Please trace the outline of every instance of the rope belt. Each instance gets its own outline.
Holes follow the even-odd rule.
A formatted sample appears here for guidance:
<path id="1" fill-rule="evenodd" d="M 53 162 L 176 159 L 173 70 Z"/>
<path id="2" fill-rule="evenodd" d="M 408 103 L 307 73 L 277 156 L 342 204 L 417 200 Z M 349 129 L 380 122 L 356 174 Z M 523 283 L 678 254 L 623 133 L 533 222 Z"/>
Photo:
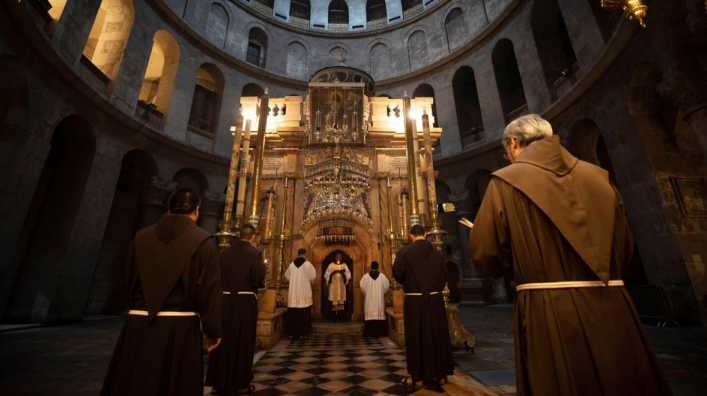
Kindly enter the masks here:
<path id="1" fill-rule="evenodd" d="M 156 316 L 167 317 L 189 317 L 198 316 L 198 313 L 191 311 L 159 311 Z M 127 311 L 129 315 L 142 316 L 149 316 L 149 312 L 145 310 L 131 310 Z"/>
<path id="2" fill-rule="evenodd" d="M 442 292 L 436 291 L 435 292 L 425 293 L 405 293 L 406 296 L 416 296 L 433 295 L 442 294 Z"/>
<path id="3" fill-rule="evenodd" d="M 565 289 L 584 288 L 609 287 L 619 287 L 624 286 L 624 282 L 621 280 L 609 280 L 608 282 L 600 281 L 571 281 L 553 282 L 531 283 L 527 283 L 516 286 L 516 291 L 531 290 Z"/>
<path id="4" fill-rule="evenodd" d="M 256 293 L 251 291 L 238 291 L 240 292 L 236 292 L 236 294 L 241 295 L 252 295 L 256 297 L 257 297 Z M 225 295 L 231 295 L 234 293 L 230 291 L 223 291 L 222 294 Z"/>

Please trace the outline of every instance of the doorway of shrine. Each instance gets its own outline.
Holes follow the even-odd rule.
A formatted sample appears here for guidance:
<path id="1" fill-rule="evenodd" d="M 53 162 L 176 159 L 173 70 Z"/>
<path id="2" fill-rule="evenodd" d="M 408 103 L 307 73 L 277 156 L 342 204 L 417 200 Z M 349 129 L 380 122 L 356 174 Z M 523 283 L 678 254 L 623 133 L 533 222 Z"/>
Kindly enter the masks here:
<path id="1" fill-rule="evenodd" d="M 321 293 L 321 313 L 323 318 L 330 321 L 343 322 L 347 322 L 351 320 L 354 306 L 353 287 L 354 281 L 357 277 L 355 273 L 352 258 L 343 251 L 338 249 L 331 252 L 325 257 L 320 266 L 321 270 L 321 283 L 320 287 Z M 330 284 L 330 280 L 325 275 L 330 264 L 335 263 L 338 255 L 341 255 L 341 262 L 346 264 L 352 276 L 346 284 L 346 301 L 344 310 L 337 313 L 332 308 L 332 304 L 329 298 Z"/>

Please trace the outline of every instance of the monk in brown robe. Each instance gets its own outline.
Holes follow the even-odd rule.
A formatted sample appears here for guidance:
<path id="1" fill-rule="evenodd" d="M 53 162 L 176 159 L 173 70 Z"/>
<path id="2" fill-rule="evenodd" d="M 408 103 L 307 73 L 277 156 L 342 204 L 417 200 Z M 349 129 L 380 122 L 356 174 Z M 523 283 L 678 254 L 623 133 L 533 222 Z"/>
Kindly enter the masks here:
<path id="1" fill-rule="evenodd" d="M 156 224 L 139 231 L 133 242 L 127 266 L 129 306 L 128 317 L 115 348 L 101 394 L 118 396 L 131 395 L 160 395 L 195 396 L 203 394 L 202 337 L 210 350 L 217 347 L 220 342 L 222 314 L 221 307 L 221 281 L 219 265 L 219 252 L 210 234 L 195 224 L 199 214 L 199 198 L 193 190 L 184 188 L 173 193 L 169 200 L 169 212 Z"/>
<path id="2" fill-rule="evenodd" d="M 404 323 L 407 370 L 412 380 L 408 388 L 408 393 L 414 393 L 416 382 L 421 381 L 427 389 L 443 393 L 440 382 L 445 380 L 447 376 L 453 374 L 454 367 L 447 315 L 444 302 L 443 290 L 447 282 L 447 269 L 444 257 L 425 237 L 425 230 L 421 225 L 414 225 L 409 231 L 411 243 L 398 251 L 393 267 L 393 276 L 403 287 L 405 293 L 404 308 Z"/>
<path id="3" fill-rule="evenodd" d="M 264 287 L 266 268 L 263 262 L 262 253 L 255 247 L 256 239 L 256 229 L 249 224 L 242 226 L 238 240 L 234 240 L 231 246 L 222 252 L 221 268 L 223 291 L 223 343 L 209 355 L 206 384 L 212 386 L 215 392 L 220 395 L 246 394 L 254 391 L 251 382 L 253 378 L 253 360 L 256 343 L 256 333 L 258 310 L 256 295 L 257 290 Z"/>
<path id="4" fill-rule="evenodd" d="M 505 130 L 504 141 L 506 156 L 513 164 L 493 173 L 470 236 L 474 264 L 483 272 L 500 276 L 504 257 L 511 257 L 517 296 L 514 313 L 517 395 L 617 395 L 669 395 L 670 392 L 647 342 L 630 296 L 620 280 L 632 253 L 632 239 L 620 195 L 610 182 L 606 171 L 574 157 L 562 147 L 549 122 L 536 115 L 526 115 L 510 123 Z"/>

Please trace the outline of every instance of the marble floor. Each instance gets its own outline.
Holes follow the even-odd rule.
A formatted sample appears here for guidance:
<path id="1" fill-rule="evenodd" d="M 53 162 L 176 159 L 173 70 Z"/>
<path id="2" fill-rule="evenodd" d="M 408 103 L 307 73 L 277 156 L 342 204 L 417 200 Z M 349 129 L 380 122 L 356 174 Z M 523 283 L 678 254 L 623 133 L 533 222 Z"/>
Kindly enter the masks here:
<path id="1" fill-rule="evenodd" d="M 387 339 L 367 339 L 360 336 L 356 328 L 334 328 L 322 329 L 308 339 L 290 343 L 285 339 L 271 350 L 258 356 L 255 384 L 259 395 L 388 394 L 402 394 L 398 382 L 405 373 L 403 352 Z M 0 396 L 26 395 L 97 395 L 123 319 L 114 317 L 97 317 L 69 325 L 22 328 L 0 327 Z M 461 307 L 461 317 L 465 325 L 479 338 L 475 353 L 455 352 L 455 358 L 460 370 L 445 389 L 451 395 L 515 395 L 513 360 L 513 343 L 511 329 L 511 306 Z M 668 328 L 646 327 L 646 331 L 676 396 L 701 396 L 707 386 L 707 330 L 703 328 Z"/>

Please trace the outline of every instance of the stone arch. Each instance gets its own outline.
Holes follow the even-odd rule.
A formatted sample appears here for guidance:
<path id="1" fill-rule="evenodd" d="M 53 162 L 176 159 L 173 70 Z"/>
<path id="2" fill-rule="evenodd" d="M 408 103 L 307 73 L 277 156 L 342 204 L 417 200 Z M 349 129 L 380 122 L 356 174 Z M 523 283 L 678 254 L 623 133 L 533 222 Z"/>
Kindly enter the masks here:
<path id="1" fill-rule="evenodd" d="M 114 194 L 111 209 L 103 236 L 103 240 L 99 257 L 93 276 L 92 291 L 86 311 L 91 314 L 115 314 L 123 311 L 126 298 L 122 279 L 125 279 L 125 267 L 127 263 L 130 243 L 137 231 L 144 227 L 149 225 L 150 220 L 145 217 L 145 206 L 144 201 L 148 187 L 154 177 L 158 176 L 158 167 L 153 157 L 145 151 L 138 149 L 127 152 L 122 159 L 120 172 Z"/>
<path id="2" fill-rule="evenodd" d="M 466 42 L 468 38 L 467 33 L 467 29 L 465 21 L 464 10 L 460 7 L 455 7 L 447 13 L 444 23 L 444 27 L 449 51 L 451 52 L 459 47 Z"/>
<path id="3" fill-rule="evenodd" d="M 197 74 L 188 125 L 190 130 L 209 136 L 214 135 L 216 130 L 219 116 L 224 85 L 224 80 L 222 72 L 214 65 L 209 63 L 205 63 L 197 70 Z"/>
<path id="4" fill-rule="evenodd" d="M 593 0 L 587 0 L 589 3 L 604 40 L 604 41 L 608 41 L 622 17 L 621 12 L 609 12 L 601 7 L 601 2 L 597 2 Z"/>
<path id="5" fill-rule="evenodd" d="M 463 145 L 467 145 L 482 139 L 484 128 L 477 87 L 474 71 L 470 66 L 461 66 L 455 73 L 452 81 L 457 117 L 459 132 Z"/>
<path id="6" fill-rule="evenodd" d="M 219 48 L 225 48 L 226 46 L 228 33 L 230 25 L 230 16 L 226 7 L 222 4 L 218 2 L 212 2 L 209 9 L 206 27 L 206 38 Z"/>
<path id="7" fill-rule="evenodd" d="M 289 14 L 290 18 L 294 17 L 308 21 L 310 20 L 311 10 L 311 2 L 308 0 L 290 0 L 290 12 Z"/>
<path id="8" fill-rule="evenodd" d="M 381 42 L 378 42 L 371 47 L 369 54 L 371 75 L 376 79 L 380 80 L 389 76 L 392 68 L 391 63 L 391 55 L 389 47 L 385 44 Z"/>
<path id="9" fill-rule="evenodd" d="M 498 41 L 495 46 L 492 53 L 492 58 L 497 86 L 501 100 L 503 112 L 507 122 L 527 112 L 527 103 L 522 80 L 515 55 L 513 43 L 508 39 L 505 38 Z"/>
<path id="10" fill-rule="evenodd" d="M 268 46 L 268 35 L 261 27 L 252 27 L 249 31 L 246 58 L 247 62 L 260 67 L 264 68 L 266 65 Z"/>
<path id="11" fill-rule="evenodd" d="M 575 122 L 570 129 L 568 140 L 568 149 L 579 159 L 596 164 L 601 166 L 598 155 L 598 149 L 599 141 L 602 136 L 599 127 L 592 119 L 586 118 Z"/>
<path id="12" fill-rule="evenodd" d="M 421 67 L 428 63 L 428 56 L 427 39 L 425 31 L 421 29 L 419 29 L 412 32 L 408 37 L 408 53 L 410 69 L 412 71 Z"/>
<path id="13" fill-rule="evenodd" d="M 51 299 L 58 285 L 59 277 L 46 275 L 62 273 L 63 260 L 69 252 L 72 234 L 75 225 L 87 182 L 91 171 L 96 149 L 96 137 L 92 126 L 84 117 L 72 115 L 63 119 L 56 127 L 53 133 L 49 150 L 20 235 L 20 265 L 11 303 L 9 308 L 8 317 L 13 320 L 42 322 L 49 317 L 52 303 Z M 37 295 L 43 297 L 37 300 Z"/>
<path id="14" fill-rule="evenodd" d="M 335 65 L 342 65 L 346 64 L 348 55 L 350 53 L 350 49 L 343 43 L 338 42 L 330 46 L 328 53 L 331 58 L 333 58 Z"/>
<path id="15" fill-rule="evenodd" d="M 293 41 L 288 45 L 287 54 L 286 72 L 289 77 L 304 80 L 308 78 L 308 52 L 306 47 L 301 41 Z"/>
<path id="16" fill-rule="evenodd" d="M 180 49 L 179 45 L 171 34 L 163 29 L 155 33 L 153 40 L 153 45 L 147 65 L 139 95 L 139 101 L 142 106 L 154 106 L 154 108 L 163 117 L 167 114 L 171 100 L 176 76 L 180 61 Z"/>
<path id="17" fill-rule="evenodd" d="M 417 86 L 413 92 L 413 98 L 420 97 L 433 97 L 432 110 L 432 115 L 434 119 L 434 123 L 433 127 L 439 127 L 439 120 L 437 114 L 437 109 L 435 91 L 431 85 L 427 83 L 424 83 Z"/>
<path id="18" fill-rule="evenodd" d="M 134 5 L 132 0 L 102 0 L 83 51 L 83 57 L 89 60 L 106 79 L 110 80 L 116 78 L 134 21 Z"/>
<path id="19" fill-rule="evenodd" d="M 47 13 L 54 22 L 58 22 L 63 14 L 65 7 L 67 3 L 67 0 L 49 0 L 48 2 L 51 7 Z"/>
<path id="20" fill-rule="evenodd" d="M 348 29 L 349 19 L 349 7 L 347 1 L 343 0 L 330 0 L 328 7 L 328 25 L 345 25 Z"/>
<path id="21" fill-rule="evenodd" d="M 531 22 L 531 27 L 544 73 L 546 83 L 554 99 L 560 96 L 558 91 L 564 82 L 573 77 L 578 68 L 576 55 L 561 11 L 557 0 L 540 0 L 533 3 Z"/>

